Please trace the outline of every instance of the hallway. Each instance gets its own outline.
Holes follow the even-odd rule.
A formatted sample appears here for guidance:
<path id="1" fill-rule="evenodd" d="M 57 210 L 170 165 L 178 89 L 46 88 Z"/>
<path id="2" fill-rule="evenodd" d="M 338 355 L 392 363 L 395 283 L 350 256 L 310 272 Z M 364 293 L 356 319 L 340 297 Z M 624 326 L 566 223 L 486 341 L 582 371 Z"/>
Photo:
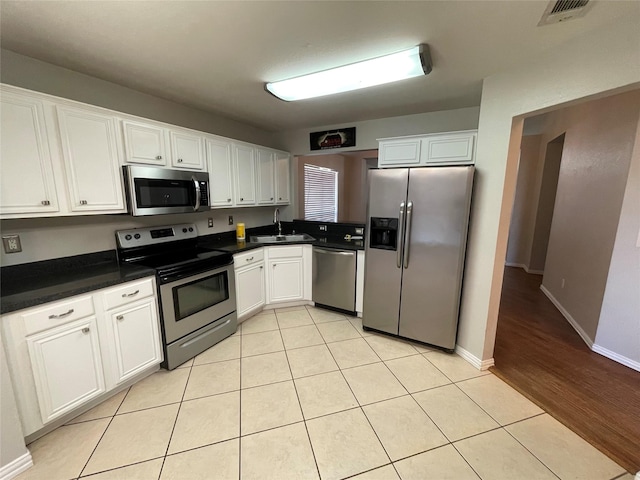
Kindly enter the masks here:
<path id="1" fill-rule="evenodd" d="M 491 371 L 515 388 L 632 473 L 640 472 L 640 373 L 591 351 L 556 308 L 539 289 L 542 276 L 529 274 L 517 267 L 506 267 L 505 272 L 494 353 L 495 365 Z"/>

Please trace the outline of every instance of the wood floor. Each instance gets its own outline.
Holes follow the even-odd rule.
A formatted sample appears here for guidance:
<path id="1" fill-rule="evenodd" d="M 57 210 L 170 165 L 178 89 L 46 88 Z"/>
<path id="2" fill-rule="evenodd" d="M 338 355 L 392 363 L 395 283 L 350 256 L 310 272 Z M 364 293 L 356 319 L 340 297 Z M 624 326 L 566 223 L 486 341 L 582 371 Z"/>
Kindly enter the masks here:
<path id="1" fill-rule="evenodd" d="M 490 368 L 493 372 L 632 473 L 640 472 L 640 373 L 591 351 L 562 315 L 539 289 L 543 276 L 528 274 L 519 268 L 506 266 L 494 354 L 495 367 Z"/>

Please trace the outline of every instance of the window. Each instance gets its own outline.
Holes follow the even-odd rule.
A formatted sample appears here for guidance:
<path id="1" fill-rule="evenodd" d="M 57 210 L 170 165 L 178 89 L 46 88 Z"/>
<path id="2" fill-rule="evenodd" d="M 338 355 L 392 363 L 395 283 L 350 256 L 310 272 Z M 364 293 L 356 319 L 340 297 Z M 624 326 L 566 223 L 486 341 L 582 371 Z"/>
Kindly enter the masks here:
<path id="1" fill-rule="evenodd" d="M 304 212 L 305 220 L 336 222 L 338 209 L 338 172 L 328 168 L 305 164 L 304 167 L 304 191 L 305 199 Z"/>

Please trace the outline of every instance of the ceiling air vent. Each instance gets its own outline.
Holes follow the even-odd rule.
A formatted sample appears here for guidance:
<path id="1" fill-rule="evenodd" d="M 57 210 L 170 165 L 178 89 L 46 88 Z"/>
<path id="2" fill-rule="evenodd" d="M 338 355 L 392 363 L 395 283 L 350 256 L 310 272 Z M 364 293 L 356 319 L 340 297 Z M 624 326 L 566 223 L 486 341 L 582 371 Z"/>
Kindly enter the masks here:
<path id="1" fill-rule="evenodd" d="M 590 0 L 552 0 L 548 5 L 538 25 L 539 26 L 561 22 L 581 17 L 585 15 L 591 5 L 590 4 Z"/>

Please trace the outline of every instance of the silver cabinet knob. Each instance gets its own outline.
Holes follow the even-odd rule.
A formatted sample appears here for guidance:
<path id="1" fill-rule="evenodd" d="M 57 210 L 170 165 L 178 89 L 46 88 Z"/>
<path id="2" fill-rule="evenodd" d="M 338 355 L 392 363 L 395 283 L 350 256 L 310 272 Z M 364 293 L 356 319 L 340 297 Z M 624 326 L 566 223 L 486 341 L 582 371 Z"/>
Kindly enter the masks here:
<path id="1" fill-rule="evenodd" d="M 263 266 L 258 267 L 261 269 L 263 269 Z"/>
<path id="2" fill-rule="evenodd" d="M 86 327 L 81 330 L 82 332 L 82 333 L 86 334 L 90 332 L 90 328 L 88 327 Z"/>
<path id="3" fill-rule="evenodd" d="M 279 200 L 282 200 L 282 197 L 279 197 Z"/>
<path id="4" fill-rule="evenodd" d="M 245 198 L 240 198 L 241 201 L 245 200 L 243 199 Z"/>
<path id="5" fill-rule="evenodd" d="M 116 318 L 117 320 L 122 321 L 124 318 L 124 316 L 122 315 L 118 315 Z"/>
<path id="6" fill-rule="evenodd" d="M 48 200 L 45 200 L 41 201 L 41 204 L 45 206 L 46 206 L 50 205 L 50 201 Z"/>
<path id="7" fill-rule="evenodd" d="M 269 199 L 272 201 L 275 199 L 272 197 Z"/>
<path id="8" fill-rule="evenodd" d="M 87 205 L 88 202 L 85 200 L 80 200 L 80 205 Z"/>
<path id="9" fill-rule="evenodd" d="M 233 199 L 229 198 L 228 197 L 227 202 L 231 202 L 231 200 Z"/>
<path id="10" fill-rule="evenodd" d="M 158 160 L 161 160 L 162 158 L 162 156 L 161 155 L 157 155 L 155 158 Z"/>
<path id="11" fill-rule="evenodd" d="M 180 158 L 178 160 L 179 163 L 183 162 L 183 160 L 184 159 Z"/>

